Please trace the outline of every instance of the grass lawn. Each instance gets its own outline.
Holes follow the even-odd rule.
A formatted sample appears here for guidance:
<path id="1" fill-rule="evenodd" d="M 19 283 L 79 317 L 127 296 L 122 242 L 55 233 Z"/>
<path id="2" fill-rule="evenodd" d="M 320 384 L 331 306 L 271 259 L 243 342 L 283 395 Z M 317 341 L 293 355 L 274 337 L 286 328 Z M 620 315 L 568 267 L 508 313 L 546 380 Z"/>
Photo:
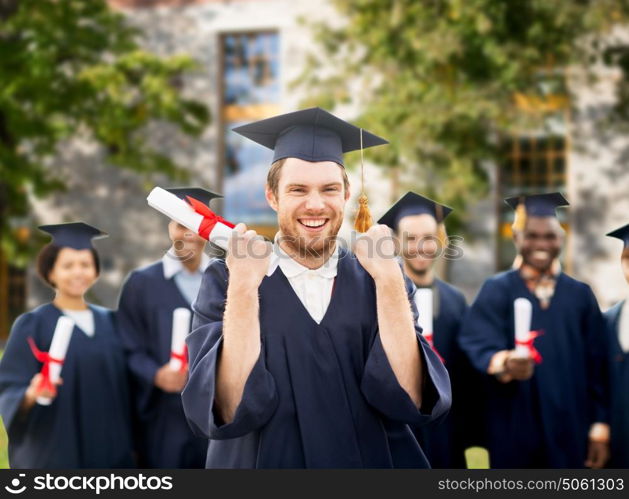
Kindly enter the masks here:
<path id="1" fill-rule="evenodd" d="M 4 425 L 0 425 L 0 469 L 9 469 L 8 456 L 8 442 L 6 433 L 4 429 Z"/>
<path id="2" fill-rule="evenodd" d="M 465 452 L 466 461 L 468 469 L 489 469 L 489 456 L 487 451 L 485 448 L 477 447 L 470 447 Z"/>
<path id="3" fill-rule="evenodd" d="M 9 469 L 8 458 L 8 441 L 6 433 L 4 428 L 4 424 L 0 424 L 0 469 Z M 4 350 L 0 349 L 0 359 L 2 356 Z"/>

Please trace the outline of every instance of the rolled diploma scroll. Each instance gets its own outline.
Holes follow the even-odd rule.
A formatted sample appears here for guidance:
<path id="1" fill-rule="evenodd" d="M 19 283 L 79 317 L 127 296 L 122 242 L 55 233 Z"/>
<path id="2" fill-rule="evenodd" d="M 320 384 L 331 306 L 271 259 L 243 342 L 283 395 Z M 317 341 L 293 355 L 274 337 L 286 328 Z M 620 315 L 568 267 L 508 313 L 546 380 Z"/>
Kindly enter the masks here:
<path id="1" fill-rule="evenodd" d="M 65 358 L 75 323 L 71 318 L 62 315 L 58 318 L 48 354 L 53 359 L 65 360 Z M 49 362 L 49 376 L 50 380 L 53 385 L 59 380 L 62 368 L 62 364 L 55 362 Z M 39 405 L 49 405 L 53 402 L 51 398 L 39 396 L 36 401 Z"/>
<path id="2" fill-rule="evenodd" d="M 433 290 L 429 288 L 418 288 L 415 293 L 415 302 L 419 312 L 418 323 L 422 329 L 422 333 L 426 338 L 431 347 L 433 347 Z"/>
<path id="3" fill-rule="evenodd" d="M 171 343 L 171 352 L 177 355 L 181 355 L 184 353 L 185 339 L 189 332 L 191 313 L 189 309 L 182 307 L 174 310 L 173 315 L 173 319 Z M 169 363 L 170 369 L 179 370 L 182 368 L 182 359 L 171 356 Z"/>
<path id="4" fill-rule="evenodd" d="M 532 309 L 532 304 L 527 298 L 518 298 L 514 300 L 514 305 L 515 335 L 516 343 L 515 356 L 525 358 L 530 356 L 530 352 L 527 346 L 518 344 L 518 342 L 523 342 L 527 340 L 531 331 Z"/>
<path id="5" fill-rule="evenodd" d="M 198 234 L 204 216 L 198 213 L 187 203 L 175 195 L 159 187 L 155 187 L 147 197 L 147 201 L 150 206 L 175 221 Z M 213 228 L 210 234 L 209 241 L 227 251 L 229 239 L 233 230 L 232 228 L 222 223 L 218 222 Z M 275 271 L 279 263 L 279 256 L 273 251 L 270 256 L 269 267 L 266 274 L 268 277 Z"/>

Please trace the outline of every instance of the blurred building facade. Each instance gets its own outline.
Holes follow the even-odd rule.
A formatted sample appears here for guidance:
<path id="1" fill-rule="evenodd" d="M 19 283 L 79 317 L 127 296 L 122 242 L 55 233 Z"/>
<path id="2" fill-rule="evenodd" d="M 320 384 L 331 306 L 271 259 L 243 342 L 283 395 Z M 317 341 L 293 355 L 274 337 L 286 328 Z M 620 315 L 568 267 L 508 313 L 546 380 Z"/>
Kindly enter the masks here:
<path id="1" fill-rule="evenodd" d="M 111 6 L 123 12 L 144 34 L 144 46 L 161 55 L 188 53 L 200 62 L 200 68 L 182 82 L 185 92 L 210 106 L 213 121 L 201 138 L 192 140 L 160 124 L 150 131 L 154 143 L 188 168 L 192 183 L 226 194 L 225 202 L 215 205 L 227 219 L 246 222 L 269 237 L 275 232 L 274 215 L 264 200 L 263 185 L 272 154 L 229 131 L 238 124 L 297 109 L 304 92 L 290 87 L 301 72 L 306 55 L 317 48 L 302 20 L 334 20 L 334 8 L 325 1 L 293 0 L 109 0 Z M 572 206 L 560 216 L 569 237 L 562 260 L 566 271 L 592 285 L 603 309 L 625 296 L 627 288 L 619 264 L 621 243 L 604 237 L 604 233 L 629 221 L 629 170 L 626 166 L 629 142 L 621 136 L 608 137 L 593 124 L 613 103 L 614 81 L 621 75 L 601 68 L 599 80 L 595 86 L 575 72 L 568 82 L 577 98 L 568 106 L 560 97 L 556 103 L 557 123 L 552 133 L 524 133 L 506 137 L 502 162 L 487 166 L 491 184 L 491 196 L 469 206 L 468 236 L 463 245 L 464 257 L 445 266 L 446 279 L 461 287 L 471 301 L 484 278 L 511 265 L 514 254 L 509 228 L 512 215 L 501 198 L 520 193 L 559 190 L 566 194 Z M 110 233 L 110 238 L 96 242 L 103 259 L 103 272 L 89 299 L 96 303 L 115 308 L 120 287 L 128 271 L 160 258 L 169 246 L 165 219 L 147 206 L 145 198 L 152 185 L 145 185 L 135 174 L 106 167 L 101 150 L 87 143 L 69 142 L 58 158 L 59 173 L 71 179 L 68 191 L 45 201 L 34 201 L 37 218 L 42 224 L 82 219 Z M 53 294 L 36 279 L 32 268 L 24 274 L 5 265 L 0 271 L 0 307 L 7 308 L 10 300 L 13 311 L 25 304 L 29 308 L 49 300 Z M 377 218 L 403 192 L 394 192 L 393 182 L 374 166 L 369 164 L 366 187 L 373 215 Z M 339 115 L 350 120 L 358 109 L 336 109 Z M 356 204 L 354 192 L 346 218 L 352 218 Z M 359 186 L 356 173 L 350 172 L 351 185 Z M 173 185 L 165 179 L 162 185 Z"/>

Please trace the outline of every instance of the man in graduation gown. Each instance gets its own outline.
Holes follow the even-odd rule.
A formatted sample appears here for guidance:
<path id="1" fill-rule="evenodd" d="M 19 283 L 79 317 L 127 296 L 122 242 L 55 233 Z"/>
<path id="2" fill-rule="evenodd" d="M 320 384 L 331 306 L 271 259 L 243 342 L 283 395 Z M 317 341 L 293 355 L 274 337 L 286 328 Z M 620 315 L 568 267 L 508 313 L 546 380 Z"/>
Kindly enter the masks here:
<path id="1" fill-rule="evenodd" d="M 611 394 L 610 439 L 611 453 L 608 468 L 629 468 L 629 315 L 628 302 L 625 298 L 604 313 L 610 344 L 610 372 Z M 625 278 L 629 283 L 629 224 L 628 224 L 606 235 L 622 240 L 624 245 L 621 258 L 621 264 Z"/>
<path id="2" fill-rule="evenodd" d="M 419 323 L 425 336 L 442 359 L 449 373 L 452 387 L 452 407 L 449 414 L 440 421 L 413 429 L 433 468 L 466 468 L 464 450 L 474 445 L 484 445 L 482 438 L 482 411 L 478 410 L 483 398 L 482 380 L 458 345 L 458 337 L 463 318 L 467 310 L 467 305 L 463 294 L 453 286 L 436 277 L 433 264 L 447 247 L 444 220 L 452 210 L 416 193 L 408 192 L 377 221 L 391 227 L 399 239 L 404 272 L 419 289 L 415 294 L 415 302 L 419 311 Z M 425 303 L 433 309 L 427 310 L 421 306 Z M 477 408 L 471 412 L 470 407 Z"/>
<path id="3" fill-rule="evenodd" d="M 189 308 L 196 298 L 201 282 L 203 271 L 207 268 L 210 259 L 204 252 L 205 240 L 172 220 L 167 228 L 173 245 L 160 261 L 131 272 L 123 286 L 120 297 L 118 315 L 120 330 L 127 351 L 129 368 L 134 378 L 133 398 L 135 402 L 140 466 L 151 468 L 203 468 L 207 449 L 207 440 L 194 435 L 186 421 L 181 404 L 181 392 L 188 376 L 187 367 L 177 370 L 170 367 L 173 314 L 176 308 Z M 175 188 L 167 190 L 179 197 L 192 196 L 207 204 L 218 195 L 200 188 Z"/>
<path id="4" fill-rule="evenodd" d="M 427 461 L 409 426 L 427 422 L 444 414 L 451 403 L 448 373 L 415 326 L 416 310 L 412 305 L 413 285 L 405 279 L 395 257 L 389 228 L 375 224 L 355 246 L 353 253 L 338 246 L 336 239 L 349 193 L 342 152 L 385 143 L 383 139 L 355 127 L 316 107 L 272 118 L 235 129 L 241 134 L 275 150 L 266 190 L 267 201 L 277 211 L 280 230 L 274 248 L 279 256 L 280 266 L 267 277 L 270 247 L 242 224 L 237 225 L 225 261 L 214 260 L 206 271 L 194 309 L 193 330 L 187 340 L 190 358 L 190 377 L 182 395 L 187 418 L 198 433 L 210 437 L 206 468 L 358 468 L 427 467 Z"/>
<path id="5" fill-rule="evenodd" d="M 521 259 L 520 267 L 496 275 L 485 282 L 464 321 L 460 341 L 475 367 L 490 379 L 487 410 L 488 446 L 491 467 L 498 468 L 602 468 L 608 456 L 608 411 L 606 350 L 607 345 L 603 321 L 595 296 L 589 286 L 570 277 L 555 267 L 563 241 L 563 231 L 556 216 L 555 208 L 569 204 L 559 192 L 510 198 L 505 201 L 517 211 L 514 223 L 514 241 Z M 528 352 L 523 355 L 515 348 L 514 301 L 522 297 L 530 302 L 532 313 L 529 334 L 519 339 L 518 344 Z"/>

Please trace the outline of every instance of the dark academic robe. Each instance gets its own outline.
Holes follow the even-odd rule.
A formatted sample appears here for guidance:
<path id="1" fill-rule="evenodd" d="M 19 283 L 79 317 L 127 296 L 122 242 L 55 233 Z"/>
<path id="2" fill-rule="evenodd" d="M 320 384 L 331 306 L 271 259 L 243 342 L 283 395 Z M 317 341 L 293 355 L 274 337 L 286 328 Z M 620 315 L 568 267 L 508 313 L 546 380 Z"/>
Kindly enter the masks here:
<path id="1" fill-rule="evenodd" d="M 445 362 L 445 366 L 449 373 L 452 387 L 452 406 L 448 415 L 440 421 L 422 426 L 414 429 L 415 434 L 430 463 L 432 468 L 466 468 L 466 464 L 464 452 L 467 447 L 484 444 L 482 433 L 483 426 L 482 413 L 478 408 L 483 404 L 483 380 L 480 375 L 472 366 L 458 344 L 458 338 L 463 318 L 468 308 L 464 296 L 458 289 L 439 279 L 435 279 L 433 290 L 438 308 L 437 313 L 433 318 L 433 345 Z"/>
<path id="2" fill-rule="evenodd" d="M 228 273 L 224 261 L 214 260 L 205 272 L 202 287 L 194 306 L 195 314 L 193 329 L 187 340 L 190 357 L 190 377 L 183 394 L 184 409 L 191 425 L 200 434 L 211 438 L 205 467 L 212 468 L 369 468 L 428 467 L 428 463 L 409 426 L 425 423 L 444 415 L 450 406 L 451 396 L 447 371 L 416 328 L 417 339 L 425 369 L 425 387 L 420 411 L 398 383 L 383 349 L 378 330 L 374 281 L 351 253 L 341 250 L 331 302 L 320 325 L 313 320 L 279 268 L 269 277 L 264 278 L 259 290 L 260 302 L 261 353 L 245 385 L 242 400 L 231 423 L 224 424 L 214 411 L 216 368 L 222 343 L 222 324 L 228 279 Z M 408 279 L 406 284 L 410 301 L 414 288 Z M 412 306 L 416 320 L 418 311 Z"/>
<path id="3" fill-rule="evenodd" d="M 189 304 L 178 288 L 173 278 L 169 279 L 164 278 L 163 265 L 161 261 L 131 273 L 123 286 L 119 303 L 118 316 L 120 333 L 128 355 L 128 364 L 134 379 L 132 395 L 135 403 L 137 431 L 137 445 L 139 452 L 140 466 L 150 468 L 203 468 L 207 449 L 207 439 L 195 437 L 188 425 L 183 412 L 180 394 L 165 392 L 155 386 L 153 381 L 157 370 L 169 361 L 171 351 L 172 323 L 173 313 L 176 308 L 191 308 Z"/>
<path id="4" fill-rule="evenodd" d="M 611 392 L 611 457 L 607 467 L 612 468 L 629 468 L 629 352 L 624 352 L 619 342 L 618 331 L 624 301 L 621 301 L 604 314 L 608 329 L 610 344 L 610 370 Z"/>
<path id="5" fill-rule="evenodd" d="M 112 311 L 97 306 L 89 305 L 94 314 L 95 332 L 93 337 L 87 336 L 78 326 L 74 328 L 61 373 L 63 384 L 58 387 L 57 395 L 49 406 L 35 404 L 27 414 L 20 414 L 19 408 L 31 379 L 41 368 L 42 364 L 35 359 L 26 339 L 32 337 L 39 350 L 48 352 L 57 321 L 63 313 L 52 304 L 46 304 L 18 317 L 13 325 L 0 366 L 0 410 L 9 440 L 9 460 L 11 468 L 67 468 L 114 468 L 133 467 L 131 423 L 127 372 L 123 349 L 118 337 Z"/>
<path id="6" fill-rule="evenodd" d="M 583 468 L 587 453 L 588 434 L 591 423 L 608 422 L 607 343 L 602 315 L 590 287 L 562 273 L 558 276 L 554 295 L 548 309 L 542 309 L 537 298 L 531 293 L 517 271 L 513 270 L 495 276 L 485 282 L 464 321 L 460 341 L 475 367 L 482 373 L 486 373 L 493 354 L 500 350 L 514 349 L 514 299 L 521 297 L 527 298 L 533 304 L 532 330 L 543 330 L 544 334 L 536 339 L 534 345 L 544 359 L 536 367 L 531 380 L 501 383 L 488 375 L 487 429 L 491 468 Z"/>

